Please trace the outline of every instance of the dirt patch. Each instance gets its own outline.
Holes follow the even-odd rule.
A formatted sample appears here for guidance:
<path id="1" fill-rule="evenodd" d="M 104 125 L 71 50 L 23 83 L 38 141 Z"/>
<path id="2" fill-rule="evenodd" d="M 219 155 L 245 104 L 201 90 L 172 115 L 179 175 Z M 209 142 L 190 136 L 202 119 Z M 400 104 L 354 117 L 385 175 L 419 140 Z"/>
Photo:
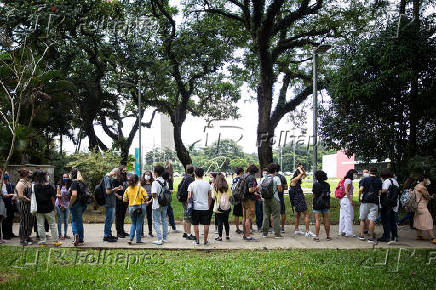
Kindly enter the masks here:
<path id="1" fill-rule="evenodd" d="M 9 283 L 9 282 L 17 280 L 19 276 L 18 274 L 12 271 L 5 272 L 1 272 L 0 270 L 0 285 L 3 284 Z"/>

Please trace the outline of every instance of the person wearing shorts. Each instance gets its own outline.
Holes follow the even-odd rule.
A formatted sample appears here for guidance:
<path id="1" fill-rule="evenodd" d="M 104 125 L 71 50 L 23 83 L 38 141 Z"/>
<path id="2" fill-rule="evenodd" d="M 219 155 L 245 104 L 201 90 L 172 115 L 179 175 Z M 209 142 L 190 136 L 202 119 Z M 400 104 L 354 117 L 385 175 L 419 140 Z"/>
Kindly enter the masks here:
<path id="1" fill-rule="evenodd" d="M 244 234 L 243 239 L 248 241 L 255 240 L 251 235 L 251 222 L 254 218 L 255 214 L 255 201 L 256 197 L 260 196 L 259 193 L 260 188 L 258 186 L 256 180 L 255 175 L 259 170 L 257 166 L 252 163 L 247 169 L 247 173 L 241 178 L 244 178 L 247 184 L 248 190 L 247 198 L 242 202 L 243 214 L 243 226 Z"/>
<path id="2" fill-rule="evenodd" d="M 319 237 L 321 221 L 321 216 L 323 217 L 323 221 L 326 234 L 326 240 L 329 241 L 331 240 L 330 235 L 330 225 L 329 221 L 328 216 L 330 205 L 330 185 L 326 182 L 327 178 L 327 174 L 321 170 L 315 172 L 315 176 L 316 181 L 313 185 L 313 212 L 315 216 L 315 234 L 314 241 L 318 242 L 320 241 Z"/>
<path id="3" fill-rule="evenodd" d="M 200 245 L 199 238 L 199 224 L 204 225 L 204 245 L 209 245 L 208 238 L 210 219 L 210 214 L 209 210 L 211 203 L 211 189 L 210 185 L 207 181 L 203 180 L 204 172 L 204 168 L 195 168 L 195 178 L 197 179 L 188 186 L 188 196 L 187 200 L 190 200 L 192 198 L 193 205 L 192 218 L 192 225 L 194 226 L 195 238 L 194 245 Z"/>
<path id="4" fill-rule="evenodd" d="M 368 242 L 376 243 L 374 235 L 375 222 L 378 214 L 378 197 L 381 193 L 382 185 L 381 179 L 376 176 L 377 172 L 377 168 L 370 168 L 370 176 L 363 179 L 360 185 L 359 191 L 362 195 L 362 199 L 359 211 L 360 227 L 360 233 L 358 237 L 359 240 L 365 240 L 364 233 L 365 225 L 365 221 L 369 219 L 369 235 Z"/>

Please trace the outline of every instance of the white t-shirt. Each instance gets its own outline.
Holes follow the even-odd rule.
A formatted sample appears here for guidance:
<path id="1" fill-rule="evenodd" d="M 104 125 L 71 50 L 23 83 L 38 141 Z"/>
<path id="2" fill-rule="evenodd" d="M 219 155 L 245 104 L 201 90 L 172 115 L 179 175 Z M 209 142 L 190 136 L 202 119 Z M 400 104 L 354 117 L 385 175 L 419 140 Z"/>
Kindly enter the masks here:
<path id="1" fill-rule="evenodd" d="M 353 184 L 353 180 L 349 179 L 346 179 L 344 183 L 345 190 L 347 186 L 349 183 L 350 185 L 349 193 L 352 199 L 353 196 L 354 187 Z"/>
<path id="2" fill-rule="evenodd" d="M 193 200 L 193 209 L 196 210 L 208 210 L 209 208 L 209 203 L 208 194 L 210 190 L 211 192 L 211 187 L 209 183 L 206 181 L 202 179 L 197 179 L 188 186 L 188 192 L 192 192 L 191 193 Z"/>
<path id="3" fill-rule="evenodd" d="M 158 179 L 161 183 L 165 184 L 166 183 L 164 179 L 162 177 L 158 177 L 155 181 L 152 182 L 152 188 L 151 190 L 152 194 L 156 194 L 156 196 L 152 201 L 152 209 L 159 209 L 160 205 L 159 204 L 157 194 L 158 196 L 161 192 L 162 187 L 157 181 Z"/>
<path id="4" fill-rule="evenodd" d="M 394 185 L 399 186 L 398 181 L 393 178 L 389 179 L 387 179 L 383 181 L 382 188 L 382 190 L 388 190 L 392 183 L 391 184 L 391 179 Z M 397 201 L 397 205 L 393 208 L 394 212 L 398 212 L 399 208 L 399 198 Z"/>

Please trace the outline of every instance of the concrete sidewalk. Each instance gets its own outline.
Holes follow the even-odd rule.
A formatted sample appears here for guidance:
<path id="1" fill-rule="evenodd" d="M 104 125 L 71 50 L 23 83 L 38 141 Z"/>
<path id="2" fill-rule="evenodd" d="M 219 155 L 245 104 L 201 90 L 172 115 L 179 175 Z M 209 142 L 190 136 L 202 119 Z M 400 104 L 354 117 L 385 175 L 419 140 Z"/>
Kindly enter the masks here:
<path id="1" fill-rule="evenodd" d="M 385 243 L 379 243 L 375 245 L 366 241 L 361 241 L 356 238 L 338 236 L 338 225 L 331 226 L 331 241 L 325 241 L 326 236 L 323 228 L 321 228 L 320 237 L 321 242 L 316 242 L 311 238 L 300 235 L 294 235 L 294 226 L 290 225 L 286 226 L 283 239 L 275 239 L 273 233 L 269 233 L 268 238 L 262 238 L 262 233 L 254 232 L 255 241 L 244 241 L 241 236 L 235 232 L 235 227 L 233 224 L 230 229 L 230 241 L 224 240 L 221 242 L 215 241 L 214 225 L 211 225 L 211 231 L 209 235 L 210 246 L 205 246 L 202 244 L 203 236 L 200 236 L 201 246 L 195 246 L 192 242 L 182 238 L 182 233 L 175 233 L 170 230 L 168 237 L 168 242 L 161 246 L 157 246 L 151 243 L 157 239 L 147 235 L 141 240 L 145 243 L 138 245 L 135 243 L 128 245 L 128 238 L 120 239 L 116 243 L 107 242 L 103 242 L 103 224 L 85 224 L 85 243 L 79 248 L 117 248 L 132 249 L 136 248 L 149 249 L 215 249 L 220 250 L 229 249 L 233 250 L 240 249 L 370 249 L 374 247 L 379 248 L 421 248 L 436 249 L 436 246 L 429 241 L 417 241 L 415 231 L 406 226 L 399 227 L 399 242 L 389 245 Z M 15 238 L 7 241 L 2 245 L 19 246 L 19 239 Z M 72 240 L 62 240 L 62 247 L 73 247 Z M 376 226 L 376 234 L 380 237 L 383 231 L 382 226 Z M 359 226 L 354 226 L 353 230 L 357 236 L 359 230 Z M 14 233 L 18 233 L 18 224 L 14 224 Z M 126 232 L 130 232 L 130 225 L 125 225 Z M 37 242 L 29 247 L 38 247 Z M 183 225 L 177 225 L 177 229 L 182 229 Z M 310 225 L 310 230 L 314 232 L 314 226 Z M 69 235 L 72 236 L 71 229 L 69 225 Z M 113 235 L 117 234 L 113 226 Z M 202 233 L 202 226 L 200 226 L 200 233 Z M 53 239 L 48 239 L 49 244 Z M 299 229 L 304 229 L 301 225 Z M 146 228 L 145 233 L 148 232 Z"/>

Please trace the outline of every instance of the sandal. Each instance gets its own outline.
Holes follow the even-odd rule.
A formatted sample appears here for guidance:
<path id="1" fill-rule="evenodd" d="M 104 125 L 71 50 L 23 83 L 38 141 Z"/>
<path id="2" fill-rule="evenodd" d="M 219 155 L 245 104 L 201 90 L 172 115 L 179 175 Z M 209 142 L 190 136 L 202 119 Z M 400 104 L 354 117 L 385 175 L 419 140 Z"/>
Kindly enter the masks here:
<path id="1" fill-rule="evenodd" d="M 424 241 L 428 240 L 422 236 L 418 236 L 417 235 L 416 240 Z"/>
<path id="2" fill-rule="evenodd" d="M 312 239 L 316 242 L 320 242 L 320 239 L 315 237 Z"/>

